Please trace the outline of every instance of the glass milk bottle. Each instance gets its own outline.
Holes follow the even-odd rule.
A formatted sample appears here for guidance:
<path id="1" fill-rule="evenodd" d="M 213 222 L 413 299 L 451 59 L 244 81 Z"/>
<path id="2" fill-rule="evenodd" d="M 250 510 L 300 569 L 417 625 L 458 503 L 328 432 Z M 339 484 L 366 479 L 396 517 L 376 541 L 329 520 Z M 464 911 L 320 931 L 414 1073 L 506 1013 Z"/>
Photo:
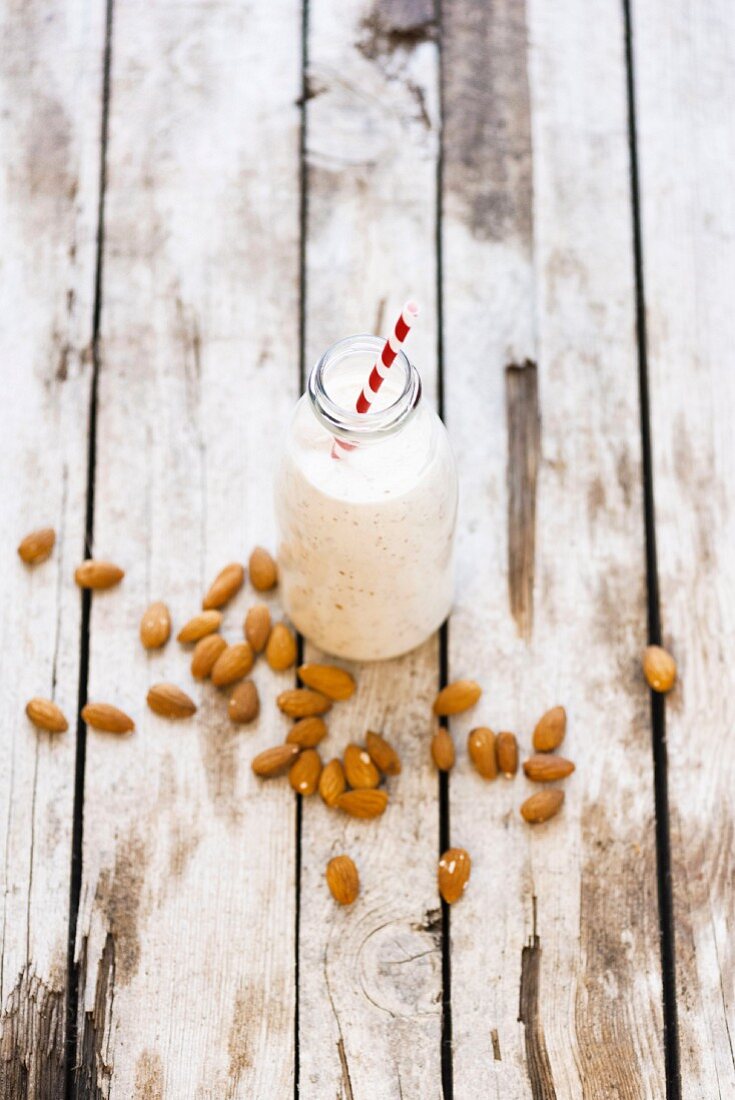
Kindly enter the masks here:
<path id="1" fill-rule="evenodd" d="M 275 487 L 281 593 L 288 616 L 305 637 L 330 654 L 359 661 L 391 658 L 415 648 L 440 626 L 449 613 L 453 595 L 453 544 L 457 505 L 457 475 L 446 429 L 433 409 L 422 400 L 420 376 L 403 352 L 399 352 L 367 414 L 355 412 L 355 401 L 386 341 L 369 335 L 348 337 L 329 348 L 311 370 L 307 391 L 297 403 L 285 441 Z"/>

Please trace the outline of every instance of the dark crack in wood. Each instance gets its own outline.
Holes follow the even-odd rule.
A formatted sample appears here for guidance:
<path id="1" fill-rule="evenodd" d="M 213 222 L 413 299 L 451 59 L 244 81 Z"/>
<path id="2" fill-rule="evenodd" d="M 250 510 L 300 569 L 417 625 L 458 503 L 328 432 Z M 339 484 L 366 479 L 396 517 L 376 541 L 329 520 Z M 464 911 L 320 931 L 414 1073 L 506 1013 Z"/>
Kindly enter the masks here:
<path id="1" fill-rule="evenodd" d="M 524 1025 L 526 1059 L 527 1069 L 533 1100 L 556 1100 L 556 1094 L 551 1071 L 539 1009 L 540 989 L 541 945 L 536 929 L 536 898 L 533 897 L 533 931 L 528 943 L 522 950 L 520 992 L 518 1021 Z"/>
<path id="2" fill-rule="evenodd" d="M 85 984 L 88 974 L 88 941 L 84 938 L 80 958 L 79 1015 L 77 1038 L 77 1058 L 73 1077 L 72 1100 L 102 1100 L 109 1095 L 109 1087 L 112 1076 L 112 1066 L 107 1063 L 103 1054 L 105 1040 L 108 1031 L 115 986 L 115 941 L 112 933 L 108 933 L 97 967 L 94 1002 L 91 1010 L 85 1010 Z"/>
<path id="3" fill-rule="evenodd" d="M 533 596 L 535 569 L 535 535 L 537 479 L 541 440 L 541 429 L 538 396 L 537 367 L 527 359 L 522 365 L 511 364 L 506 369 L 506 406 L 508 441 L 507 483 L 508 493 L 508 576 L 510 608 L 521 637 L 527 639 L 531 637 L 533 620 Z"/>

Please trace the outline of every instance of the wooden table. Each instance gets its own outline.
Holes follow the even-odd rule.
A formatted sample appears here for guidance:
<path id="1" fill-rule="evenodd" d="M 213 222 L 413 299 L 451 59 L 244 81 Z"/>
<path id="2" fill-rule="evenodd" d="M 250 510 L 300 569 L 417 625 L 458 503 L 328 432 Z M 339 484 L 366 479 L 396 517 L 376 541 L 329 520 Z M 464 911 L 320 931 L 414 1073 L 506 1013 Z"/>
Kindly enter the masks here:
<path id="1" fill-rule="evenodd" d="M 4 1 L 2 12 L 2 325 L 2 734 L 0 742 L 0 848 L 3 870 L 0 1095 L 6 1097 L 361 1099 L 735 1098 L 733 904 L 735 555 L 735 306 L 735 13 L 724 0 L 566 0 L 561 4 L 497 0 L 308 0 L 180 2 Z M 252 756 L 285 734 L 273 698 L 294 676 L 256 667 L 263 712 L 256 728 L 231 727 L 216 693 L 190 681 L 187 654 L 176 642 L 149 656 L 136 639 L 141 612 L 152 599 L 166 600 L 179 627 L 219 567 L 274 539 L 270 484 L 277 443 L 311 362 L 332 341 L 354 331 L 383 332 L 408 292 L 425 307 L 410 348 L 456 447 L 462 488 L 456 609 L 446 631 L 403 660 L 356 669 L 358 694 L 333 712 L 327 756 L 372 726 L 397 743 L 405 767 L 379 823 L 351 822 L 312 798 L 300 805 L 285 780 L 262 784 L 249 771 Z M 463 742 L 471 723 L 516 730 L 526 752 L 536 718 L 557 702 L 570 712 L 566 751 L 577 763 L 561 816 L 534 830 L 517 813 L 531 786 L 524 778 L 487 784 L 469 766 Z M 430 762 L 431 699 L 442 680 L 474 676 L 486 691 L 477 711 L 450 722 L 459 761 L 446 782 Z M 449 912 L 436 895 L 436 856 L 450 841 L 471 851 L 474 872 L 466 896 Z M 649 698 L 639 667 L 646 639 L 663 640 L 679 661 L 680 684 L 666 700 Z M 144 706 L 149 683 L 170 678 L 196 694 L 200 710 L 188 724 L 166 723 Z M 127 569 L 122 587 L 88 599 L 72 584 L 75 565 L 90 551 Z M 113 701 L 136 717 L 136 734 L 123 740 L 75 724 L 86 699 Z M 350 851 L 364 884 L 356 906 L 338 910 L 323 883 L 328 857 Z M 66 735 L 37 734 L 23 714 L 31 695 L 53 696 L 73 721 Z M 45 523 L 58 531 L 53 559 L 30 570 L 14 554 L 21 535 Z M 244 590 L 227 610 L 225 634 L 236 638 L 253 592 Z"/>

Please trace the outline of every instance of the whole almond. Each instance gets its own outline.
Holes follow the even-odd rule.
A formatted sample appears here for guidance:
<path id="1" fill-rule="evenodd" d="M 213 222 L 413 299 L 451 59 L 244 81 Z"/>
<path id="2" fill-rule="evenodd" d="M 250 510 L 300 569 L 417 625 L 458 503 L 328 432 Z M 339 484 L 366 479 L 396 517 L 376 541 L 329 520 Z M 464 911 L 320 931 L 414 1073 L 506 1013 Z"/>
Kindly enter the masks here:
<path id="1" fill-rule="evenodd" d="M 361 789 L 346 791 L 337 798 L 337 807 L 354 817 L 365 819 L 374 818 L 383 814 L 388 804 L 388 796 L 386 791 L 381 789 Z"/>
<path id="2" fill-rule="evenodd" d="M 264 604 L 256 604 L 248 610 L 244 624 L 244 633 L 246 639 L 256 654 L 260 653 L 265 649 L 271 630 L 271 617 L 269 608 Z"/>
<path id="3" fill-rule="evenodd" d="M 80 713 L 84 722 L 95 729 L 102 731 L 120 734 L 132 731 L 135 727 L 133 720 L 123 711 L 109 704 L 92 702 L 86 704 Z"/>
<path id="4" fill-rule="evenodd" d="M 455 750 L 453 741 L 451 735 L 447 729 L 443 727 L 439 727 L 433 737 L 431 744 L 431 754 L 436 767 L 441 771 L 448 772 L 454 766 L 455 760 Z"/>
<path id="5" fill-rule="evenodd" d="M 202 609 L 208 610 L 222 607 L 237 593 L 244 583 L 245 575 L 243 566 L 238 563 L 231 563 L 222 569 L 213 581 L 202 602 Z"/>
<path id="6" fill-rule="evenodd" d="M 193 652 L 190 667 L 192 676 L 196 679 L 202 680 L 210 675 L 218 659 L 227 648 L 227 642 L 217 633 L 204 636 L 197 642 Z"/>
<path id="7" fill-rule="evenodd" d="M 28 717 L 35 726 L 45 731 L 57 733 L 67 731 L 68 723 L 62 711 L 54 702 L 41 698 L 35 697 L 28 702 L 25 709 Z"/>
<path id="8" fill-rule="evenodd" d="M 466 850 L 461 848 L 450 848 L 443 853 L 438 864 L 438 887 L 443 900 L 449 904 L 453 904 L 461 898 L 468 883 L 471 870 L 471 859 Z"/>
<path id="9" fill-rule="evenodd" d="M 321 760 L 318 753 L 315 749 L 306 749 L 296 758 L 289 771 L 289 783 L 295 791 L 305 797 L 314 794 L 317 789 L 322 769 Z"/>
<path id="10" fill-rule="evenodd" d="M 366 735 L 366 748 L 375 766 L 386 776 L 395 776 L 401 772 L 401 761 L 395 749 L 378 733 L 368 731 Z"/>
<path id="11" fill-rule="evenodd" d="M 480 775 L 486 779 L 491 780 L 497 778 L 497 766 L 495 746 L 495 733 L 487 727 L 478 727 L 470 731 L 467 742 L 468 752 L 472 763 Z"/>
<path id="12" fill-rule="evenodd" d="M 171 629 L 171 621 L 169 612 L 165 603 L 159 601 L 151 604 L 144 613 L 140 625 L 140 636 L 143 646 L 147 649 L 156 649 L 164 645 L 169 640 Z"/>
<path id="13" fill-rule="evenodd" d="M 196 705 L 193 701 L 184 691 L 174 684 L 164 682 L 152 685 L 147 694 L 147 702 L 150 709 L 161 716 L 176 719 L 189 717 L 196 712 Z"/>
<path id="14" fill-rule="evenodd" d="M 263 778 L 268 778 L 278 775 L 288 768 L 300 751 L 298 745 L 280 744 L 265 750 L 256 756 L 253 760 L 251 766 L 254 773 Z"/>
<path id="15" fill-rule="evenodd" d="M 355 690 L 355 680 L 349 672 L 336 666 L 311 663 L 301 664 L 298 670 L 299 679 L 306 685 L 318 691 L 335 701 L 345 700 L 351 697 Z"/>
<path id="16" fill-rule="evenodd" d="M 251 553 L 249 561 L 249 571 L 251 583 L 257 591 L 266 591 L 271 589 L 276 585 L 278 578 L 278 572 L 276 562 L 268 551 L 262 547 L 256 546 Z"/>
<path id="17" fill-rule="evenodd" d="M 538 752 L 545 752 L 554 751 L 563 741 L 566 730 L 566 712 L 563 706 L 556 706 L 545 713 L 538 721 L 533 734 L 533 747 Z"/>
<path id="18" fill-rule="evenodd" d="M 473 680 L 458 680 L 441 689 L 434 702 L 433 709 L 436 716 L 450 716 L 465 711 L 474 705 L 479 699 L 482 693 L 482 688 Z"/>
<path id="19" fill-rule="evenodd" d="M 504 731 L 497 735 L 495 744 L 497 767 L 505 777 L 511 777 L 516 774 L 518 767 L 518 748 L 516 736 L 512 732 Z"/>
<path id="20" fill-rule="evenodd" d="M 43 528 L 32 532 L 24 537 L 17 548 L 18 554 L 26 564 L 38 564 L 46 560 L 51 555 L 55 542 L 55 532 L 53 528 Z"/>
<path id="21" fill-rule="evenodd" d="M 301 718 L 324 714 L 331 709 L 331 701 L 321 694 L 310 689 L 291 689 L 281 693 L 277 698 L 277 704 L 282 712 L 293 718 Z"/>
<path id="22" fill-rule="evenodd" d="M 216 660 L 211 671 L 211 681 L 216 686 L 226 686 L 244 677 L 251 671 L 254 661 L 254 655 L 249 643 L 243 642 L 227 646 Z"/>
<path id="23" fill-rule="evenodd" d="M 112 562 L 90 559 L 83 562 L 75 571 L 75 581 L 79 587 L 87 589 L 106 589 L 114 586 L 120 582 L 124 576 L 124 571 Z"/>
<path id="24" fill-rule="evenodd" d="M 329 860 L 326 870 L 326 879 L 328 887 L 334 899 L 341 905 L 351 905 L 359 895 L 359 877 L 355 864 L 348 855 L 339 855 Z"/>
<path id="25" fill-rule="evenodd" d="M 294 635 L 284 623 L 278 622 L 272 626 L 267 643 L 265 653 L 268 664 L 275 671 L 283 671 L 291 667 L 297 659 L 297 644 Z"/>
<path id="26" fill-rule="evenodd" d="M 645 678 L 651 689 L 658 693 L 666 693 L 672 689 L 676 680 L 677 668 L 674 658 L 662 647 L 655 645 L 650 645 L 644 651 L 642 663 Z"/>
<path id="27" fill-rule="evenodd" d="M 358 789 L 376 788 L 380 781 L 380 774 L 365 748 L 354 744 L 349 744 L 345 749 L 343 757 L 344 770 L 348 784 L 353 788 Z"/>
<path id="28" fill-rule="evenodd" d="M 524 774 L 532 781 L 542 783 L 551 782 L 565 778 L 576 770 L 573 762 L 560 756 L 548 753 L 541 753 L 532 756 L 523 763 Z"/>
<path id="29" fill-rule="evenodd" d="M 244 725 L 252 721 L 258 716 L 260 708 L 259 696 L 255 683 L 251 680 L 246 680 L 235 687 L 228 704 L 228 712 L 231 720 Z"/>
<path id="30" fill-rule="evenodd" d="M 197 642 L 202 638 L 219 630 L 222 620 L 222 613 L 216 610 L 208 610 L 200 613 L 188 620 L 178 633 L 177 640 L 182 643 L 188 643 Z"/>
<path id="31" fill-rule="evenodd" d="M 299 745 L 303 748 L 313 748 L 323 740 L 327 733 L 327 727 L 322 718 L 314 716 L 301 719 L 290 730 L 286 738 L 286 743 Z"/>
<path id="32" fill-rule="evenodd" d="M 338 758 L 334 758 L 326 764 L 321 773 L 319 781 L 319 793 L 324 802 L 331 807 L 337 806 L 340 796 L 346 791 L 346 781 L 342 764 Z"/>
<path id="33" fill-rule="evenodd" d="M 521 814 L 528 823 L 542 823 L 553 817 L 562 807 L 564 800 L 564 791 L 554 788 L 550 788 L 539 791 L 524 801 L 520 809 Z"/>

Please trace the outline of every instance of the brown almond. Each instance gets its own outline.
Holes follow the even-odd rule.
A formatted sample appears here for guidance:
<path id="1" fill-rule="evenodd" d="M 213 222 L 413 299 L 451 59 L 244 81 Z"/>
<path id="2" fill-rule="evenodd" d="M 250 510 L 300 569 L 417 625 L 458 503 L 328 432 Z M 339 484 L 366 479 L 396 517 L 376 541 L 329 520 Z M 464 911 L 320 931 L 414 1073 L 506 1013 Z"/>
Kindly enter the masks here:
<path id="1" fill-rule="evenodd" d="M 210 675 L 218 659 L 227 648 L 227 642 L 218 634 L 209 634 L 200 639 L 196 644 L 192 656 L 190 668 L 192 676 L 196 679 L 203 680 Z"/>
<path id="2" fill-rule="evenodd" d="M 349 856 L 343 854 L 332 858 L 328 863 L 325 874 L 328 887 L 334 899 L 341 905 L 351 905 L 359 895 L 359 876 L 355 864 Z"/>
<path id="3" fill-rule="evenodd" d="M 455 752 L 454 743 L 450 733 L 445 727 L 439 727 L 433 737 L 431 744 L 431 752 L 434 763 L 438 770 L 446 772 L 450 771 L 455 762 Z"/>
<path id="4" fill-rule="evenodd" d="M 299 679 L 307 686 L 320 692 L 335 701 L 345 700 L 351 697 L 355 690 L 355 681 L 351 674 L 345 670 L 336 666 L 311 663 L 301 664 L 298 670 Z"/>
<path id="5" fill-rule="evenodd" d="M 564 800 L 564 791 L 554 788 L 549 788 L 540 791 L 526 799 L 520 807 L 521 814 L 528 823 L 542 823 L 553 817 L 562 807 Z"/>
<path id="6" fill-rule="evenodd" d="M 25 709 L 28 717 L 35 726 L 48 732 L 60 733 L 68 730 L 68 723 L 61 709 L 51 700 L 35 697 L 28 702 Z"/>
<path id="7" fill-rule="evenodd" d="M 470 731 L 467 742 L 468 752 L 472 763 L 480 775 L 486 779 L 491 780 L 497 778 L 497 766 L 495 744 L 495 733 L 487 727 L 478 727 Z"/>
<path id="8" fill-rule="evenodd" d="M 366 735 L 366 748 L 375 766 L 386 776 L 394 776 L 401 773 L 401 761 L 395 749 L 378 733 L 368 731 Z"/>
<path id="9" fill-rule="evenodd" d="M 338 758 L 334 758 L 327 763 L 321 773 L 319 781 L 319 793 L 324 802 L 331 807 L 337 806 L 340 796 L 346 791 L 346 781 L 342 764 Z"/>
<path id="10" fill-rule="evenodd" d="M 171 621 L 169 612 L 165 603 L 158 601 L 151 604 L 143 614 L 140 625 L 140 636 L 143 646 L 147 649 L 154 649 L 162 647 L 169 639 L 171 631 Z"/>
<path id="11" fill-rule="evenodd" d="M 518 767 L 518 748 L 516 736 L 512 732 L 504 731 L 497 735 L 495 744 L 497 767 L 505 777 L 511 777 L 516 774 Z"/>
<path id="12" fill-rule="evenodd" d="M 164 682 L 152 685 L 147 694 L 147 703 L 151 710 L 162 716 L 175 719 L 186 718 L 196 713 L 196 705 L 193 701 L 184 691 L 174 684 Z"/>
<path id="13" fill-rule="evenodd" d="M 269 552 L 262 547 L 258 546 L 252 550 L 249 560 L 249 573 L 251 582 L 254 588 L 259 591 L 266 591 L 271 589 L 277 584 L 278 576 L 277 564 Z"/>
<path id="14" fill-rule="evenodd" d="M 112 562 L 90 559 L 83 562 L 75 571 L 75 580 L 78 586 L 85 589 L 93 589 L 97 590 L 111 588 L 120 582 L 124 576 L 124 571 Z"/>
<path id="15" fill-rule="evenodd" d="M 450 716 L 465 711 L 474 705 L 479 699 L 482 693 L 482 688 L 473 680 L 458 680 L 441 689 L 434 702 L 433 709 L 436 716 Z"/>
<path id="16" fill-rule="evenodd" d="M 256 604 L 248 610 L 244 624 L 244 636 L 256 654 L 260 653 L 265 649 L 271 630 L 271 617 L 269 608 L 264 604 Z"/>
<path id="17" fill-rule="evenodd" d="M 383 814 L 388 804 L 388 796 L 386 791 L 381 789 L 361 789 L 347 791 L 340 795 L 337 801 L 337 807 L 354 817 L 365 819 L 374 818 Z"/>
<path id="18" fill-rule="evenodd" d="M 533 747 L 538 752 L 545 752 L 554 751 L 563 741 L 566 730 L 566 712 L 564 707 L 556 706 L 545 713 L 538 721 L 533 734 Z"/>
<path id="19" fill-rule="evenodd" d="M 560 756 L 548 753 L 541 753 L 532 756 L 523 763 L 524 774 L 532 781 L 543 783 L 556 781 L 565 778 L 576 770 L 573 762 Z"/>
<path id="20" fill-rule="evenodd" d="M 295 757 L 299 754 L 300 750 L 297 745 L 281 744 L 265 750 L 256 756 L 253 760 L 251 766 L 254 773 L 262 778 L 270 778 L 283 772 L 292 764 Z"/>
<path id="21" fill-rule="evenodd" d="M 314 716 L 301 719 L 290 730 L 286 738 L 286 743 L 296 744 L 304 748 L 313 748 L 323 740 L 327 733 L 327 727 L 322 718 Z"/>
<path id="22" fill-rule="evenodd" d="M 322 769 L 321 759 L 316 749 L 307 749 L 302 751 L 292 765 L 289 771 L 289 783 L 296 792 L 306 797 L 314 794 L 317 789 Z"/>
<path id="23" fill-rule="evenodd" d="M 357 789 L 376 788 L 379 784 L 381 775 L 364 747 L 349 743 L 345 749 L 343 756 L 343 765 L 347 781 L 350 787 Z"/>
<path id="24" fill-rule="evenodd" d="M 202 602 L 203 610 L 217 609 L 223 606 L 237 593 L 244 583 L 245 575 L 243 566 L 238 563 L 231 563 L 222 569 L 213 581 Z"/>
<path id="25" fill-rule="evenodd" d="M 471 869 L 471 859 L 466 850 L 461 848 L 450 848 L 443 853 L 438 864 L 438 888 L 443 900 L 449 904 L 453 904 L 461 898 L 469 881 Z"/>
<path id="26" fill-rule="evenodd" d="M 251 671 L 254 661 L 254 654 L 248 642 L 242 642 L 227 646 L 216 660 L 211 672 L 212 683 L 216 686 L 226 686 L 244 677 Z"/>
<path id="27" fill-rule="evenodd" d="M 219 630 L 222 622 L 222 613 L 216 610 L 208 610 L 200 613 L 188 620 L 178 633 L 177 640 L 182 643 L 192 643 Z"/>
<path id="28" fill-rule="evenodd" d="M 24 537 L 17 548 L 18 554 L 26 564 L 38 564 L 48 559 L 52 552 L 55 542 L 55 532 L 53 528 L 43 528 L 32 532 Z"/>
<path id="29" fill-rule="evenodd" d="M 246 724 L 254 720 L 259 715 L 260 703 L 257 688 L 253 680 L 246 680 L 236 686 L 229 700 L 228 707 L 229 716 L 231 720 L 240 724 Z"/>
<path id="30" fill-rule="evenodd" d="M 135 727 L 134 722 L 125 712 L 110 704 L 90 702 L 86 704 L 80 713 L 84 722 L 95 729 L 102 731 L 120 734 L 132 731 Z"/>
<path id="31" fill-rule="evenodd" d="M 270 632 L 265 651 L 266 660 L 271 668 L 275 671 L 284 671 L 292 666 L 297 658 L 297 645 L 295 637 L 289 628 L 282 621 L 274 624 Z"/>
<path id="32" fill-rule="evenodd" d="M 650 688 L 657 693 L 666 693 L 672 689 L 676 680 L 677 668 L 674 658 L 662 647 L 655 645 L 650 645 L 644 651 L 642 663 L 645 678 Z"/>
<path id="33" fill-rule="evenodd" d="M 320 693 L 307 689 L 300 689 L 296 688 L 281 692 L 277 698 L 277 704 L 282 712 L 293 718 L 300 718 L 320 715 L 329 711 L 332 705 L 330 700 Z"/>

